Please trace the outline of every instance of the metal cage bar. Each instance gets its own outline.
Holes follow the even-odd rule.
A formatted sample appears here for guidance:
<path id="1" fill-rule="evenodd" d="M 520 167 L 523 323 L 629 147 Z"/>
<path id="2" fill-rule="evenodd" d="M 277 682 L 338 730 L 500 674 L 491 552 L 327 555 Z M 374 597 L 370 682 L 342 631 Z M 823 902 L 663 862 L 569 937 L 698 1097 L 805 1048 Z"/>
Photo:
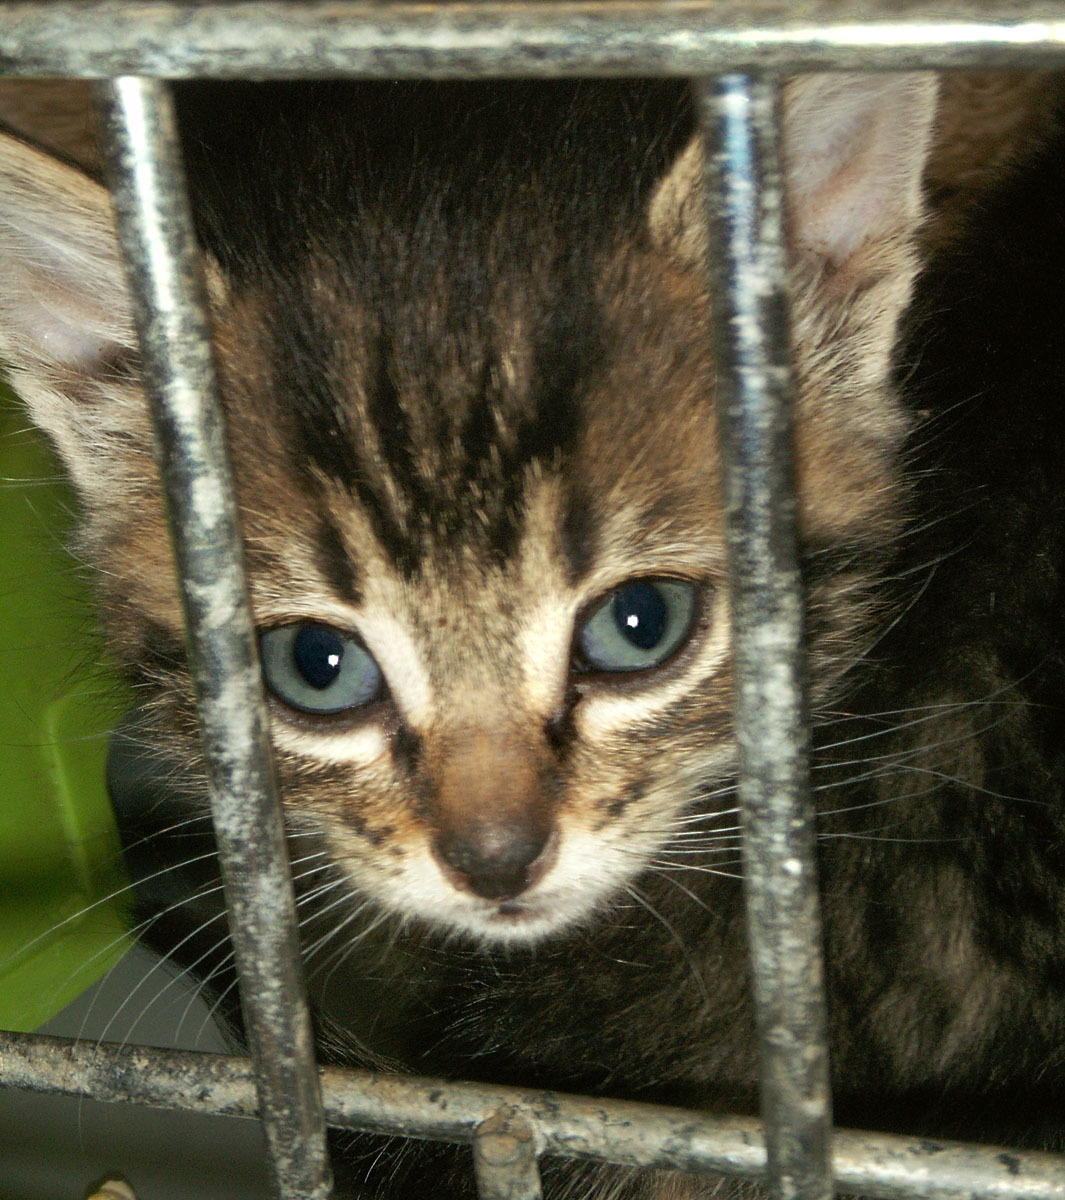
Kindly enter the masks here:
<path id="1" fill-rule="evenodd" d="M 53 3 L 6 3 L 0 20 L 0 73 L 25 75 L 283 77 L 332 74 L 385 78 L 660 74 L 691 77 L 736 71 L 1048 65 L 1065 50 L 1065 14 L 1055 0 L 999 0 L 992 9 L 986 0 L 909 0 L 903 7 L 888 0 L 813 0 L 798 6 L 791 0 L 760 0 L 755 15 L 743 0 L 536 0 L 424 0 L 416 5 L 399 0 L 311 0 L 307 2 L 139 3 L 132 0 L 65 0 Z"/>
<path id="2" fill-rule="evenodd" d="M 539 1142 L 536 1126 L 527 1119 L 520 1109 L 501 1106 L 475 1129 L 473 1136 L 473 1160 L 479 1200 L 543 1200 L 538 1164 Z"/>
<path id="3" fill-rule="evenodd" d="M 827 1200 L 832 1190 L 828 1148 L 831 1119 L 819 901 L 814 854 L 814 817 L 809 794 L 809 746 L 803 684 L 804 605 L 796 542 L 796 508 L 792 462 L 791 379 L 783 220 L 783 177 L 777 130 L 777 89 L 773 82 L 733 74 L 697 83 L 695 91 L 704 129 L 709 270 L 718 375 L 718 427 L 729 554 L 735 729 L 740 758 L 739 792 L 743 827 L 743 870 L 753 990 L 759 1036 L 762 1116 L 765 1122 L 771 1190 L 783 1200 Z"/>
<path id="4" fill-rule="evenodd" d="M 515 1114 L 530 1127 L 542 1153 L 634 1166 L 649 1166 L 763 1179 L 766 1159 L 761 1123 L 752 1118 L 723 1117 L 666 1107 L 484 1085 L 374 1074 L 327 1067 L 322 1072 L 323 1095 L 330 1124 L 345 1128 L 455 1142 L 472 1142 L 481 1128 L 501 1111 L 513 1121 Z M 255 1116 L 257 1109 L 252 1067 L 247 1059 L 113 1044 L 87 1045 L 41 1035 L 13 1034 L 0 1041 L 0 1067 L 7 1082 L 22 1088 L 216 1114 Z M 895 1200 L 916 1196 L 942 1200 L 1065 1200 L 1065 1159 L 1057 1155 L 837 1129 L 832 1156 L 835 1186 L 844 1193 Z"/>
<path id="5" fill-rule="evenodd" d="M 196 692 L 211 803 L 245 1018 L 258 1082 L 262 1120 L 282 1200 L 328 1200 L 332 1190 L 309 1012 L 299 958 L 296 912 L 270 750 L 255 635 L 248 601 L 237 512 L 206 315 L 206 293 L 184 179 L 173 103 L 165 82 L 121 77 L 102 87 L 108 115 L 107 144 L 118 230 L 126 259 L 142 354 L 142 373 L 150 403 L 185 616 L 188 657 Z"/>

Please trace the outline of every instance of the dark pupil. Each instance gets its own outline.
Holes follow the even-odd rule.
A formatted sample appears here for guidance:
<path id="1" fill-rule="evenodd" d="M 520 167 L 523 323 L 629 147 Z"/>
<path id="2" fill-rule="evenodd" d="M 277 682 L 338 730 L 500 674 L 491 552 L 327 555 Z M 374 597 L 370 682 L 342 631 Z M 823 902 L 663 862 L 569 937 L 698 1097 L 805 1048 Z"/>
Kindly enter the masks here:
<path id="1" fill-rule="evenodd" d="M 306 626 L 299 631 L 294 640 L 292 652 L 295 665 L 303 680 L 314 689 L 324 690 L 334 682 L 340 672 L 344 650 L 343 642 L 334 632 L 319 626 Z"/>
<path id="2" fill-rule="evenodd" d="M 655 585 L 647 582 L 640 582 L 629 585 L 618 591 L 613 600 L 613 615 L 618 628 L 630 643 L 641 650 L 651 650 L 657 646 L 665 633 L 668 620 L 668 609 L 661 592 Z"/>

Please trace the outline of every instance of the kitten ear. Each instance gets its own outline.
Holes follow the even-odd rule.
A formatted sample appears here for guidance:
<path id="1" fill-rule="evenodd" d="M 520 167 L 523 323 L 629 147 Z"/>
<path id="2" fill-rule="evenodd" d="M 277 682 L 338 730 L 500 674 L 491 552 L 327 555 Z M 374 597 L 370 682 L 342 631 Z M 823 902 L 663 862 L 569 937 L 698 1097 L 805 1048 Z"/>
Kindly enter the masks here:
<path id="1" fill-rule="evenodd" d="M 14 387 L 27 406 L 34 422 L 52 438 L 75 485 L 87 501 L 119 484 L 135 470 L 130 458 L 150 454 L 151 436 L 137 385 L 137 343 L 125 277 L 114 228 L 108 191 L 75 168 L 11 136 L 0 134 L 0 350 Z"/>
<path id="2" fill-rule="evenodd" d="M 916 266 L 909 249 L 922 217 L 921 175 L 928 151 L 936 99 L 935 79 L 931 73 L 862 75 L 844 74 L 805 75 L 788 82 L 783 97 L 783 145 L 787 194 L 787 227 L 793 257 L 811 259 L 835 292 L 853 291 L 888 274 L 900 275 L 904 300 Z M 649 211 L 650 230 L 655 243 L 690 266 L 702 265 L 706 250 L 703 209 L 701 138 L 692 142 L 657 187 Z"/>
<path id="3" fill-rule="evenodd" d="M 922 175 L 930 146 L 937 96 L 935 78 L 930 72 L 875 76 L 846 74 L 799 77 L 790 84 L 785 95 L 784 139 L 790 240 L 797 251 L 820 258 L 829 272 L 840 271 L 857 284 L 896 268 L 895 249 L 909 244 L 923 217 Z"/>
<path id="4" fill-rule="evenodd" d="M 792 355 L 796 383 L 795 456 L 803 528 L 813 537 L 877 538 L 886 545 L 897 531 L 894 503 L 899 494 L 895 456 L 908 425 L 891 385 L 892 365 L 900 319 L 910 299 L 918 265 L 918 235 L 923 217 L 922 178 L 936 106 L 935 76 L 920 73 L 887 75 L 809 75 L 789 81 L 784 90 L 782 111 Z M 704 270 L 707 250 L 701 139 L 689 145 L 657 188 L 648 214 L 651 234 L 658 248 L 683 269 Z"/>
<path id="5" fill-rule="evenodd" d="M 91 374 L 118 349 L 131 350 L 136 346 L 123 268 L 114 231 L 111 203 L 106 190 L 79 171 L 14 137 L 0 135 L 0 261 L 3 265 L 0 300 L 4 349 L 18 361 L 28 360 Z"/>

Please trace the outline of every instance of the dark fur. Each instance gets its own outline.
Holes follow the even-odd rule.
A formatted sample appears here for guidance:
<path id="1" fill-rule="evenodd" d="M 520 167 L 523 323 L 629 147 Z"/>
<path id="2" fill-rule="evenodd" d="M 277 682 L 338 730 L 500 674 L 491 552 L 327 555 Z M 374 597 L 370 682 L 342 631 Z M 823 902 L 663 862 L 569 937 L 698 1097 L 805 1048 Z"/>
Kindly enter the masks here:
<path id="1" fill-rule="evenodd" d="M 333 481 L 358 498 L 395 562 L 413 574 L 429 547 L 487 538 L 503 560 L 514 547 L 521 473 L 532 460 L 555 461 L 571 444 L 581 412 L 579 388 L 604 353 L 593 265 L 639 226 L 653 185 L 690 132 L 691 116 L 674 85 L 523 85 L 412 85 L 387 83 L 348 87 L 187 87 L 182 96 L 202 238 L 236 286 L 269 295 L 265 339 L 275 352 L 268 392 L 289 434 L 294 472 L 316 486 Z M 521 409 L 500 381 L 504 334 L 492 324 L 501 281 L 531 276 L 537 288 L 533 359 Z M 360 368 L 368 396 L 366 424 L 356 428 L 346 421 L 334 397 L 345 372 L 339 349 L 350 337 L 342 304 L 348 296 L 369 314 Z M 445 446 L 453 438 L 461 449 L 447 465 L 448 487 L 418 468 L 427 447 Z M 315 291 L 323 252 L 341 290 L 338 307 L 324 309 Z M 443 355 L 457 343 L 468 353 L 459 380 Z M 405 489 L 398 509 L 383 493 L 385 476 Z M 448 284 L 439 305 L 426 305 L 444 279 Z M 500 437 L 500 420 L 515 424 L 506 440 Z M 586 147 L 590 129 L 599 143 L 592 155 Z"/>

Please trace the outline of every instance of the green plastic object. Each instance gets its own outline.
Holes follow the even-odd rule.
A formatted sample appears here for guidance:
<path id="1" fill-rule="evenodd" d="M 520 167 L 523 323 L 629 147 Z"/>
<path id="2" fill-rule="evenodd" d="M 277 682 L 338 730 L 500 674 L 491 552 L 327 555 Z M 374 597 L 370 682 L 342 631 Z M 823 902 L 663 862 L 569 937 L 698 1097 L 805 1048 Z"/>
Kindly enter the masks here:
<path id="1" fill-rule="evenodd" d="M 37 1028 L 103 975 L 128 948 L 132 940 L 125 915 L 130 896 L 105 781 L 108 736 L 125 706 L 125 696 L 101 649 L 84 572 L 65 550 L 75 503 L 52 453 L 6 388 L 0 391 L 0 1028 L 27 1031 Z"/>

